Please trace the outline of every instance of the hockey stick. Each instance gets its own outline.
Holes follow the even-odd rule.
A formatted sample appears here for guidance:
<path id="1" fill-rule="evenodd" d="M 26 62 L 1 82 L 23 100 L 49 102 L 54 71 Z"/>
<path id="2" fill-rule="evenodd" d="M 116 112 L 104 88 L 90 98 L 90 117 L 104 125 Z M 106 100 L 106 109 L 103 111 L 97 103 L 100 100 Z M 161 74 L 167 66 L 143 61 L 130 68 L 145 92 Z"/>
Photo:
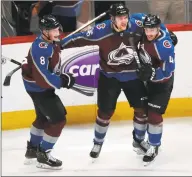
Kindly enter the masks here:
<path id="1" fill-rule="evenodd" d="M 5 57 L 1 57 L 5 59 L 3 62 L 5 63 L 3 64 L 5 64 L 7 60 L 14 63 L 15 64 L 19 65 L 19 66 L 7 74 L 4 81 L 3 85 L 6 86 L 10 86 L 11 79 L 12 75 L 22 67 L 22 64 L 19 62 L 13 59 L 12 59 Z M 92 96 L 93 94 L 94 93 L 85 92 L 78 88 L 76 88 L 75 86 L 71 88 L 73 90 L 84 95 L 88 96 Z"/>
<path id="2" fill-rule="evenodd" d="M 21 63 L 13 59 L 7 58 L 9 57 L 2 56 L 1 59 L 1 64 L 5 64 L 8 60 L 9 61 L 15 64 L 19 65 L 19 66 L 7 74 L 4 81 L 3 85 L 6 86 L 10 86 L 11 78 L 13 74 L 21 68 Z"/>
<path id="3" fill-rule="evenodd" d="M 137 51 L 137 49 L 134 43 L 134 39 L 133 35 L 129 38 L 129 42 L 133 49 L 133 53 L 138 69 L 142 68 L 141 67 L 141 65 Z M 146 88 L 147 88 L 147 82 L 145 81 L 143 82 Z"/>
<path id="4" fill-rule="evenodd" d="M 133 36 L 135 34 L 131 34 L 133 35 L 128 38 L 128 40 L 133 49 L 133 53 L 136 63 L 139 69 L 140 67 L 141 69 L 141 65 L 138 54 L 137 53 L 137 49 L 134 43 L 134 36 Z"/>
<path id="5" fill-rule="evenodd" d="M 5 64 L 7 60 L 11 62 L 20 66 L 21 64 L 21 63 L 13 59 L 11 59 L 2 55 L 1 60 L 1 64 Z"/>
<path id="6" fill-rule="evenodd" d="M 14 73 L 19 70 L 22 66 L 21 65 L 19 66 L 7 74 L 4 81 L 3 85 L 6 86 L 10 86 L 11 78 Z"/>
<path id="7" fill-rule="evenodd" d="M 93 19 L 82 26 L 76 30 L 65 37 L 63 38 L 66 38 L 74 34 L 79 32 L 83 29 L 85 28 L 99 19 L 106 15 L 109 11 L 107 11 L 103 13 Z"/>

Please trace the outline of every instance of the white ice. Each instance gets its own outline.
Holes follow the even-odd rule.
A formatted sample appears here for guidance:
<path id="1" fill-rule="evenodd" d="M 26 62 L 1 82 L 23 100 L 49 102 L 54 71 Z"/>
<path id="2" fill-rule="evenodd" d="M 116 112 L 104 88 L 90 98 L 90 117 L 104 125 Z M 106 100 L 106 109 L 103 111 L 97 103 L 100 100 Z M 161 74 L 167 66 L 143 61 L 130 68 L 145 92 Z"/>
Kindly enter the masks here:
<path id="1" fill-rule="evenodd" d="M 161 149 L 156 159 L 151 165 L 144 167 L 142 161 L 142 156 L 136 155 L 132 148 L 132 121 L 112 122 L 108 131 L 104 145 L 99 158 L 93 163 L 91 158 L 89 157 L 89 153 L 92 147 L 93 143 L 92 141 L 94 133 L 94 124 L 81 126 L 67 126 L 63 131 L 61 136 L 54 149 L 53 154 L 54 155 L 63 161 L 63 169 L 56 171 L 39 169 L 34 165 L 27 166 L 23 164 L 24 160 L 24 156 L 26 149 L 26 142 L 29 137 L 29 129 L 6 131 L 2 131 L 2 175 L 6 175 L 13 176 L 17 175 L 34 176 L 78 176 L 82 175 L 89 176 L 99 176 L 104 175 L 113 176 L 117 175 L 124 176 L 136 175 L 139 176 L 149 176 L 156 175 L 160 176 L 165 175 L 188 176 L 192 176 L 192 117 L 188 118 L 180 118 L 164 119 L 164 129 Z"/>

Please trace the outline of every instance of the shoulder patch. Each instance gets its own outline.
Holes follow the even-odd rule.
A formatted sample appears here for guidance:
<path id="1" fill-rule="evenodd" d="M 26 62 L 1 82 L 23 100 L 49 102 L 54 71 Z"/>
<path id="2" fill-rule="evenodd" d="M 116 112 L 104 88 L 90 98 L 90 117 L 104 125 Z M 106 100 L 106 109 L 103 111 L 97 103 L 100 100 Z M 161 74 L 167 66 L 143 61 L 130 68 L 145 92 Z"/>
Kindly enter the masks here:
<path id="1" fill-rule="evenodd" d="M 47 48 L 48 46 L 48 44 L 44 42 L 40 42 L 39 45 L 40 48 Z"/>
<path id="2" fill-rule="evenodd" d="M 103 29 L 107 26 L 106 25 L 105 23 L 100 23 L 102 24 L 99 24 L 95 27 L 98 29 Z"/>
<path id="3" fill-rule="evenodd" d="M 138 20 L 135 20 L 136 25 L 140 27 L 144 26 L 143 25 L 142 21 Z"/>
<path id="4" fill-rule="evenodd" d="M 163 46 L 166 48 L 171 48 L 172 45 L 171 44 L 168 40 L 164 40 L 163 42 Z"/>

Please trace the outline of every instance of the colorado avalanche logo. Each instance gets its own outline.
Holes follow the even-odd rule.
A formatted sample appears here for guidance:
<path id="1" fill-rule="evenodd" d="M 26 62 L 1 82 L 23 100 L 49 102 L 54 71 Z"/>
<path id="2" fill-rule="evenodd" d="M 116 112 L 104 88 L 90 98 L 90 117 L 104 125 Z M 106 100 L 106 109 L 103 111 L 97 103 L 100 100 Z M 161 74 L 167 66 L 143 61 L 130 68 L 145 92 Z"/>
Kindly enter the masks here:
<path id="1" fill-rule="evenodd" d="M 48 46 L 48 44 L 44 42 L 40 42 L 39 45 L 40 48 L 47 48 Z"/>
<path id="2" fill-rule="evenodd" d="M 100 23 L 102 24 L 99 24 L 95 27 L 100 30 L 100 29 L 104 29 L 106 25 L 105 23 Z"/>
<path id="3" fill-rule="evenodd" d="M 108 60 L 107 64 L 110 65 L 117 65 L 124 64 L 129 65 L 134 59 L 134 53 L 132 47 L 128 46 L 127 46 L 122 42 L 119 48 L 114 50 L 110 52 L 108 56 Z"/>
<path id="4" fill-rule="evenodd" d="M 166 48 L 171 48 L 171 43 L 167 40 L 166 39 L 163 43 L 163 46 Z"/>
<path id="5" fill-rule="evenodd" d="M 143 25 L 142 21 L 138 20 L 135 20 L 136 25 L 140 27 L 144 26 Z"/>

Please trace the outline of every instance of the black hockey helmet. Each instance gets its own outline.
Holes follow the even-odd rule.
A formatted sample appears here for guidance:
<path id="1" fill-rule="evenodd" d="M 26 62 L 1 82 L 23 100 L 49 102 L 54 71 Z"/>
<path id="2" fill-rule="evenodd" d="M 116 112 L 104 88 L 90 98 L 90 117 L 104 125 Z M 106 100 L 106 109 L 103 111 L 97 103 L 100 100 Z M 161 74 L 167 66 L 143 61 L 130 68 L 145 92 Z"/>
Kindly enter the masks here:
<path id="1" fill-rule="evenodd" d="M 39 27 L 41 31 L 44 30 L 49 30 L 54 29 L 58 27 L 59 27 L 61 31 L 63 31 L 62 27 L 58 20 L 52 15 L 45 15 L 45 17 L 44 15 L 42 19 L 41 17 L 39 24 Z"/>
<path id="2" fill-rule="evenodd" d="M 145 18 L 143 22 L 143 27 L 146 28 L 154 28 L 160 26 L 161 22 L 161 21 L 159 17 L 160 16 L 148 14 Z"/>
<path id="3" fill-rule="evenodd" d="M 110 6 L 109 13 L 111 16 L 117 16 L 128 15 L 129 17 L 129 10 L 125 5 L 121 3 L 116 3 L 118 4 L 114 4 Z"/>

